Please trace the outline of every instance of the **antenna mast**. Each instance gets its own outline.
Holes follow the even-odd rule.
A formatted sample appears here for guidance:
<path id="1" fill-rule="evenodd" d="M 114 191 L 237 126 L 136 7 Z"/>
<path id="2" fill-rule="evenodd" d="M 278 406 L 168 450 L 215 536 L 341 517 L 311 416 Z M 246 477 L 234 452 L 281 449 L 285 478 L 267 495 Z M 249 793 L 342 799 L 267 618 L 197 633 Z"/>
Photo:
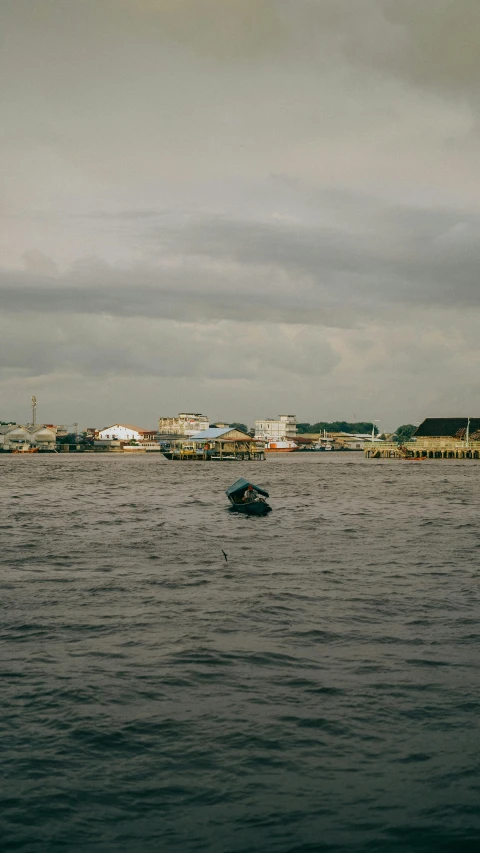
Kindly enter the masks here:
<path id="1" fill-rule="evenodd" d="M 36 400 L 36 396 L 32 396 L 31 398 L 32 410 L 32 426 L 36 426 L 36 404 L 37 406 Z"/>

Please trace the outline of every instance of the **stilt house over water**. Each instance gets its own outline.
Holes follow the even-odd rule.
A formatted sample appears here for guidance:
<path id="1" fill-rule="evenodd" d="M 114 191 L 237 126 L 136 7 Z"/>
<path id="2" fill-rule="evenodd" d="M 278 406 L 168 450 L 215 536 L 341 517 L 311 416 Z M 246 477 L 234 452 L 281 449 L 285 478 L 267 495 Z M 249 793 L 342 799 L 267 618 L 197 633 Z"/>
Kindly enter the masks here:
<path id="1" fill-rule="evenodd" d="M 263 443 L 256 441 L 249 435 L 235 428 L 210 428 L 199 432 L 190 437 L 181 437 L 171 440 L 164 450 L 164 454 L 168 459 L 185 460 L 221 461 L 234 460 L 259 460 L 264 459 L 264 447 Z"/>

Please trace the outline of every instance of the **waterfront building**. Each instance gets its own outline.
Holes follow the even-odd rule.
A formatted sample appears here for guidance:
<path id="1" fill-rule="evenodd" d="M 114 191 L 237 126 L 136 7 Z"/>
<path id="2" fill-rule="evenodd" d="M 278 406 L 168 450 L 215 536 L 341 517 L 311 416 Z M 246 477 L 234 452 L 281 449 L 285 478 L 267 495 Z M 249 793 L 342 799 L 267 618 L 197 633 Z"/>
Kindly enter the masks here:
<path id="1" fill-rule="evenodd" d="M 149 429 L 143 429 L 131 424 L 114 424 L 114 425 L 95 432 L 94 436 L 93 449 L 98 452 L 108 451 L 125 452 L 137 452 L 160 451 L 160 445 L 155 439 L 157 431 Z"/>
<path id="2" fill-rule="evenodd" d="M 131 424 L 119 424 L 117 423 L 101 430 L 97 432 L 96 437 L 98 440 L 141 441 L 143 440 L 143 433 L 148 432 L 150 436 L 150 432 L 143 430 Z"/>
<path id="3" fill-rule="evenodd" d="M 22 450 L 29 448 L 41 451 L 54 451 L 56 444 L 56 428 L 43 425 L 14 425 L 0 427 L 0 449 L 5 451 Z"/>
<path id="4" fill-rule="evenodd" d="M 349 436 L 345 436 L 343 440 L 343 448 L 350 450 L 364 450 L 367 445 L 370 446 L 384 443 L 384 439 L 382 439 L 377 436 L 372 437 L 372 434 L 354 434 Z"/>
<path id="5" fill-rule="evenodd" d="M 56 431 L 55 427 L 40 425 L 38 426 L 30 427 L 32 445 L 37 447 L 40 450 L 54 450 L 56 445 Z"/>
<path id="6" fill-rule="evenodd" d="M 0 427 L 0 445 L 3 450 L 9 450 L 13 449 L 21 444 L 28 444 L 30 447 L 30 433 L 27 426 L 17 425 L 5 426 Z"/>
<path id="7" fill-rule="evenodd" d="M 411 440 L 403 443 L 386 441 L 380 446 L 365 445 L 365 451 L 368 458 L 384 458 L 427 459 L 431 458 L 444 459 L 480 459 L 480 418 L 460 417 L 462 418 L 426 418 L 415 431 Z"/>
<path id="8" fill-rule="evenodd" d="M 278 419 L 266 418 L 255 421 L 255 439 L 261 440 L 267 442 L 283 441 L 295 438 L 297 431 L 297 420 L 295 415 L 280 415 Z"/>
<path id="9" fill-rule="evenodd" d="M 199 413 L 180 413 L 175 417 L 160 417 L 158 420 L 158 430 L 159 434 L 166 434 L 191 436 L 198 432 L 209 428 L 209 420 L 207 416 Z"/>
<path id="10" fill-rule="evenodd" d="M 464 417 L 462 418 L 426 418 L 419 426 L 413 435 L 417 440 L 421 438 L 424 442 L 454 439 L 465 440 L 471 439 L 478 440 L 480 431 L 480 418 L 472 418 Z"/>

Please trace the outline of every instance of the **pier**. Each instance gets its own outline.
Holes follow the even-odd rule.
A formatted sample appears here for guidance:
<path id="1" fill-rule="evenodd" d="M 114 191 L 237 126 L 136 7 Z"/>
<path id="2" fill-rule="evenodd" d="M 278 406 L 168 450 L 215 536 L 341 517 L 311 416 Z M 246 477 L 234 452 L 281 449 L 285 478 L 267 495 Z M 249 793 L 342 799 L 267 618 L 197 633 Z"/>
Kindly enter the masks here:
<path id="1" fill-rule="evenodd" d="M 402 445 L 391 442 L 384 442 L 380 445 L 376 443 L 365 447 L 364 452 L 367 459 L 384 459 L 388 458 L 409 459 L 480 459 L 480 441 L 472 441 L 468 443 L 462 441 L 430 439 L 422 439 L 415 441 L 409 442 Z"/>
<path id="2" fill-rule="evenodd" d="M 426 418 L 415 431 L 410 442 L 373 442 L 365 445 L 364 451 L 367 458 L 397 458 L 409 460 L 420 459 L 480 459 L 480 418 L 462 417 L 452 418 Z"/>

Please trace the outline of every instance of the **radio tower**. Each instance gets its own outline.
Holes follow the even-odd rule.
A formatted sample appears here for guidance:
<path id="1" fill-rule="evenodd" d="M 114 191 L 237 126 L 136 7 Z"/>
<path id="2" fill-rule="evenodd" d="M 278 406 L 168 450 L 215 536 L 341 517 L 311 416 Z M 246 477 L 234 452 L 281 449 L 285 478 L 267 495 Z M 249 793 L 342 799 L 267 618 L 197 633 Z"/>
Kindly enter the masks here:
<path id="1" fill-rule="evenodd" d="M 32 396 L 31 398 L 32 410 L 32 426 L 36 426 L 36 396 Z"/>

